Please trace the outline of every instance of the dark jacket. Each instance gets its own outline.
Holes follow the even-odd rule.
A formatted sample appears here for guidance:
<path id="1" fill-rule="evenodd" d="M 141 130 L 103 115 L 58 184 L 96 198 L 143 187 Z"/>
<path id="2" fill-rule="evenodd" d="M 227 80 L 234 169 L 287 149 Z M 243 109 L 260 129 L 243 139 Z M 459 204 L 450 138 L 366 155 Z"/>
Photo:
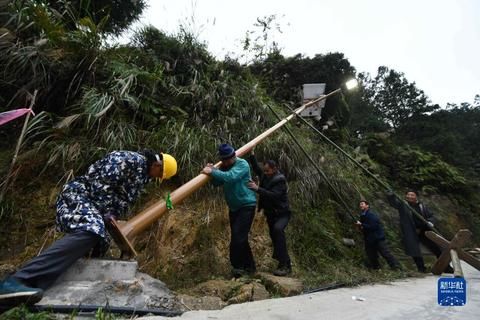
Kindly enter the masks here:
<path id="1" fill-rule="evenodd" d="M 421 253 L 419 245 L 419 239 L 416 230 L 417 227 L 414 219 L 405 201 L 398 199 L 394 194 L 386 195 L 391 206 L 398 210 L 399 214 L 400 225 L 402 233 L 402 241 L 405 249 L 405 253 L 410 256 L 415 257 L 420 257 Z"/>
<path id="2" fill-rule="evenodd" d="M 383 227 L 377 215 L 372 210 L 368 210 L 360 213 L 360 221 L 362 224 L 362 229 L 364 236 L 365 244 L 369 245 L 377 242 L 378 241 L 385 240 L 385 236 L 384 232 Z"/>
<path id="3" fill-rule="evenodd" d="M 277 171 L 275 175 L 271 177 L 265 175 L 259 165 L 255 157 L 252 155 L 248 158 L 254 172 L 259 176 L 260 181 L 258 190 L 256 191 L 259 195 L 258 210 L 264 209 L 265 214 L 274 214 L 289 213 L 290 211 L 288 197 L 288 189 L 286 179 L 284 175 Z"/>
<path id="4" fill-rule="evenodd" d="M 433 215 L 427 206 L 420 202 L 415 203 L 414 205 L 410 204 L 410 206 L 426 220 L 431 222 L 434 223 L 434 219 Z M 413 219 L 416 227 L 418 229 L 425 230 L 429 230 L 429 229 L 425 222 L 424 222 L 414 214 L 412 214 Z"/>

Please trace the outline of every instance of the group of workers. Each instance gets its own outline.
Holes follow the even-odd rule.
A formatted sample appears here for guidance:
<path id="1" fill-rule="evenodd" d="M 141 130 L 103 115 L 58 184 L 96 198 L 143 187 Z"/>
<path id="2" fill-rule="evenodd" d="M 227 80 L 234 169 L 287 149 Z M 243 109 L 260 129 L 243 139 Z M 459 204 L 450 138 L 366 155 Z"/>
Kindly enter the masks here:
<path id="1" fill-rule="evenodd" d="M 177 162 L 171 155 L 146 150 L 141 152 L 115 151 L 90 166 L 86 174 L 78 177 L 66 184 L 57 198 L 56 207 L 56 223 L 59 230 L 65 233 L 64 237 L 53 243 L 50 247 L 28 262 L 17 271 L 0 282 L 0 304 L 35 303 L 42 298 L 44 290 L 48 289 L 62 273 L 83 256 L 101 257 L 108 251 L 110 240 L 106 229 L 111 221 L 125 216 L 129 208 L 138 197 L 146 184 L 155 178 L 168 179 L 177 173 Z M 274 160 L 267 160 L 260 165 L 252 152 L 247 161 L 237 156 L 235 149 L 230 144 L 221 144 L 218 150 L 218 156 L 221 161 L 219 169 L 210 163 L 202 169 L 202 173 L 210 176 L 214 185 L 223 186 L 224 196 L 228 206 L 231 236 L 229 252 L 233 277 L 256 273 L 256 265 L 248 239 L 256 209 L 264 211 L 273 247 L 273 258 L 278 261 L 278 267 L 272 272 L 278 276 L 285 276 L 291 273 L 292 269 L 286 243 L 285 230 L 292 215 L 289 204 L 287 182 Z M 440 256 L 440 249 L 425 236 L 425 232 L 433 227 L 431 214 L 427 207 L 418 201 L 416 192 L 408 191 L 406 201 L 426 220 L 427 224 L 410 213 L 408 206 L 393 195 L 388 196 L 391 205 L 398 209 L 405 248 L 408 255 L 412 256 L 419 271 L 426 272 L 418 242 L 425 243 L 436 255 Z M 379 269 L 378 253 L 384 257 L 392 269 L 399 269 L 400 265 L 388 249 L 382 225 L 377 215 L 371 211 L 367 201 L 363 199 L 360 203 L 361 214 L 356 224 L 364 233 L 366 254 L 371 268 Z M 252 178 L 250 167 L 258 177 L 255 182 Z"/>
<path id="2" fill-rule="evenodd" d="M 427 272 L 422 254 L 420 248 L 421 244 L 431 251 L 438 258 L 441 254 L 441 248 L 424 234 L 428 231 L 433 230 L 434 226 L 433 222 L 434 218 L 433 215 L 426 205 L 419 201 L 417 191 L 411 190 L 407 191 L 405 197 L 405 202 L 399 199 L 389 190 L 387 193 L 387 199 L 391 206 L 398 210 L 400 226 L 403 244 L 406 254 L 412 257 L 418 271 L 423 273 Z M 390 251 L 386 242 L 384 230 L 377 214 L 373 212 L 370 208 L 369 202 L 362 199 L 359 203 L 361 213 L 359 219 L 355 224 L 362 230 L 364 237 L 364 242 L 367 259 L 367 267 L 374 269 L 380 269 L 378 257 L 379 253 L 392 269 L 401 269 L 400 265 Z M 449 265 L 445 271 L 445 273 L 453 273 L 453 268 Z M 410 210 L 415 210 L 417 214 L 414 213 Z"/>
<path id="3" fill-rule="evenodd" d="M 222 165 L 217 169 L 210 162 L 201 172 L 213 177 L 213 184 L 218 186 L 223 185 L 225 199 L 229 208 L 229 214 L 231 235 L 230 250 L 230 260 L 232 267 L 232 276 L 237 277 L 255 273 L 256 269 L 254 258 L 248 241 L 248 237 L 255 213 L 256 203 L 256 194 L 258 194 L 258 210 L 263 210 L 269 227 L 269 231 L 273 246 L 273 258 L 278 261 L 278 268 L 272 272 L 278 276 L 285 276 L 291 272 L 291 263 L 286 244 L 285 229 L 290 219 L 291 215 L 287 193 L 287 184 L 285 176 L 279 171 L 276 163 L 272 160 L 268 160 L 263 163 L 263 169 L 259 165 L 253 153 L 247 161 L 236 156 L 235 148 L 228 144 L 222 144 L 219 148 L 219 157 Z M 253 181 L 250 172 L 250 164 L 259 179 L 259 184 Z"/>

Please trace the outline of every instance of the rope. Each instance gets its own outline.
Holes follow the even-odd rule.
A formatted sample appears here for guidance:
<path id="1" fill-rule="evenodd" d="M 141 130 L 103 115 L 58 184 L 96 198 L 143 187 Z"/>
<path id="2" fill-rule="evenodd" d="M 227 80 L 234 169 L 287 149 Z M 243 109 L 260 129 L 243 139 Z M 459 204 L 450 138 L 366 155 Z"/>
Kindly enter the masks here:
<path id="1" fill-rule="evenodd" d="M 393 193 L 393 195 L 403 202 L 410 211 L 418 218 L 427 225 L 428 221 L 414 209 L 410 205 L 394 192 L 392 187 L 391 187 L 381 180 L 361 164 L 340 147 L 311 124 L 311 123 L 306 120 L 299 114 L 295 114 L 298 118 L 306 124 L 326 141 L 333 146 L 345 156 L 361 169 L 369 176 L 372 178 L 389 192 Z M 431 228 L 431 230 L 440 235 L 441 235 L 439 231 L 435 228 Z M 291 110 L 293 110 L 288 106 L 286 107 Z"/>
<path id="2" fill-rule="evenodd" d="M 349 207 L 343 198 L 328 178 L 326 174 L 319 167 L 305 149 L 298 141 L 298 140 L 290 129 L 286 124 L 284 128 L 288 133 L 293 141 L 297 145 L 323 178 L 335 195 L 344 207 L 350 216 L 350 217 L 355 221 L 359 220 L 353 216 Z M 268 107 L 277 118 L 282 119 L 269 104 L 267 104 Z"/>

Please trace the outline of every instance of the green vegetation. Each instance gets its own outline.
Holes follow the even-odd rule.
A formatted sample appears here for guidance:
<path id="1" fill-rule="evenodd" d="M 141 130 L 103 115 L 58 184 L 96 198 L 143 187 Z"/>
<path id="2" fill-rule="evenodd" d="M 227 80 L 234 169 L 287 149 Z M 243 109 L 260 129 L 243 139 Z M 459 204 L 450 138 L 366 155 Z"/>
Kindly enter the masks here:
<path id="1" fill-rule="evenodd" d="M 145 1 L 14 1 L 0 1 L 0 112 L 28 105 L 30 96 L 39 89 L 34 108 L 37 114 L 31 121 L 5 198 L 0 207 L 0 225 L 10 227 L 0 230 L 0 261 L 18 265 L 59 236 L 54 230 L 54 201 L 60 187 L 73 176 L 81 174 L 89 164 L 111 150 L 152 148 L 174 154 L 179 162 L 180 174 L 161 188 L 153 184 L 132 211 L 137 212 L 148 202 L 159 198 L 198 174 L 204 164 L 215 160 L 216 146 L 223 141 L 239 147 L 277 122 L 270 108 L 283 116 L 300 103 L 300 87 L 303 83 L 326 82 L 328 92 L 341 87 L 344 81 L 356 75 L 356 70 L 342 53 L 328 53 L 307 57 L 300 55 L 285 58 L 275 45 L 268 49 L 268 33 L 258 39 L 266 40 L 244 46 L 256 58 L 248 65 L 228 57 L 221 61 L 211 55 L 204 44 L 183 28 L 176 34 L 167 34 L 151 26 L 136 31 L 127 45 L 112 44 L 107 38 L 126 29 L 142 12 Z M 478 204 L 479 156 L 480 116 L 478 102 L 442 109 L 430 103 L 424 93 L 401 73 L 381 66 L 376 76 L 360 74 L 361 85 L 358 91 L 335 96 L 328 100 L 320 121 L 313 124 L 355 157 L 375 174 L 398 190 L 410 187 L 422 189 L 428 198 L 440 194 L 445 202 L 433 209 L 445 224 L 437 226 L 449 237 L 460 227 L 471 227 L 476 241 L 480 240 L 480 209 Z M 350 214 L 356 213 L 358 199 L 369 198 L 384 220 L 388 237 L 396 255 L 402 257 L 396 213 L 385 204 L 383 192 L 374 181 L 300 122 L 288 125 L 300 143 L 319 165 L 349 208 L 344 207 L 326 182 L 284 131 L 277 132 L 255 150 L 259 159 L 271 158 L 277 160 L 288 179 L 294 215 L 288 231 L 295 272 L 306 281 L 308 287 L 332 283 L 357 284 L 363 282 L 383 281 L 412 274 L 385 271 L 369 272 L 361 265 L 364 257 L 361 236 L 352 229 Z M 206 187 L 137 240 L 141 269 L 164 280 L 172 288 L 186 287 L 212 277 L 228 275 L 227 248 L 223 243 L 228 237 L 224 205 L 212 187 Z M 22 121 L 17 120 L 0 127 L 0 175 L 6 176 Z M 262 241 L 267 230 L 260 224 L 255 230 L 259 242 L 255 252 L 267 257 L 269 241 Z M 260 34 L 269 32 L 276 19 L 272 16 L 259 20 Z M 357 247 L 349 248 L 341 243 L 343 237 L 356 239 Z M 265 270 L 272 267 L 269 261 L 259 265 Z M 409 270 L 411 261 L 403 256 L 403 263 Z M 181 210 L 184 215 L 176 221 L 173 216 Z"/>
<path id="2" fill-rule="evenodd" d="M 23 306 L 21 306 L 9 310 L 0 315 L 0 319 L 3 320 L 11 320 L 15 319 L 28 320 L 51 320 L 56 319 L 56 317 L 50 313 L 46 312 L 33 313 L 29 311 L 27 307 Z"/>

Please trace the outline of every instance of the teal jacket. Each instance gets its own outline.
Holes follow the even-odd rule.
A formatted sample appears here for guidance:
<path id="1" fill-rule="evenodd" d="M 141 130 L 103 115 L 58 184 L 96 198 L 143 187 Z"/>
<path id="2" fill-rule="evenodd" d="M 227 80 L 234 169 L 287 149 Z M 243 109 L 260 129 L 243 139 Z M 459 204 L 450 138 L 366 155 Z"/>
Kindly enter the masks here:
<path id="1" fill-rule="evenodd" d="M 247 184 L 251 178 L 250 169 L 248 162 L 241 158 L 236 158 L 236 160 L 232 167 L 227 171 L 222 171 L 218 169 L 214 169 L 211 174 L 211 176 L 215 185 L 223 185 L 225 198 L 230 211 L 236 211 L 243 207 L 256 206 L 256 195 L 254 191 L 248 189 Z"/>

